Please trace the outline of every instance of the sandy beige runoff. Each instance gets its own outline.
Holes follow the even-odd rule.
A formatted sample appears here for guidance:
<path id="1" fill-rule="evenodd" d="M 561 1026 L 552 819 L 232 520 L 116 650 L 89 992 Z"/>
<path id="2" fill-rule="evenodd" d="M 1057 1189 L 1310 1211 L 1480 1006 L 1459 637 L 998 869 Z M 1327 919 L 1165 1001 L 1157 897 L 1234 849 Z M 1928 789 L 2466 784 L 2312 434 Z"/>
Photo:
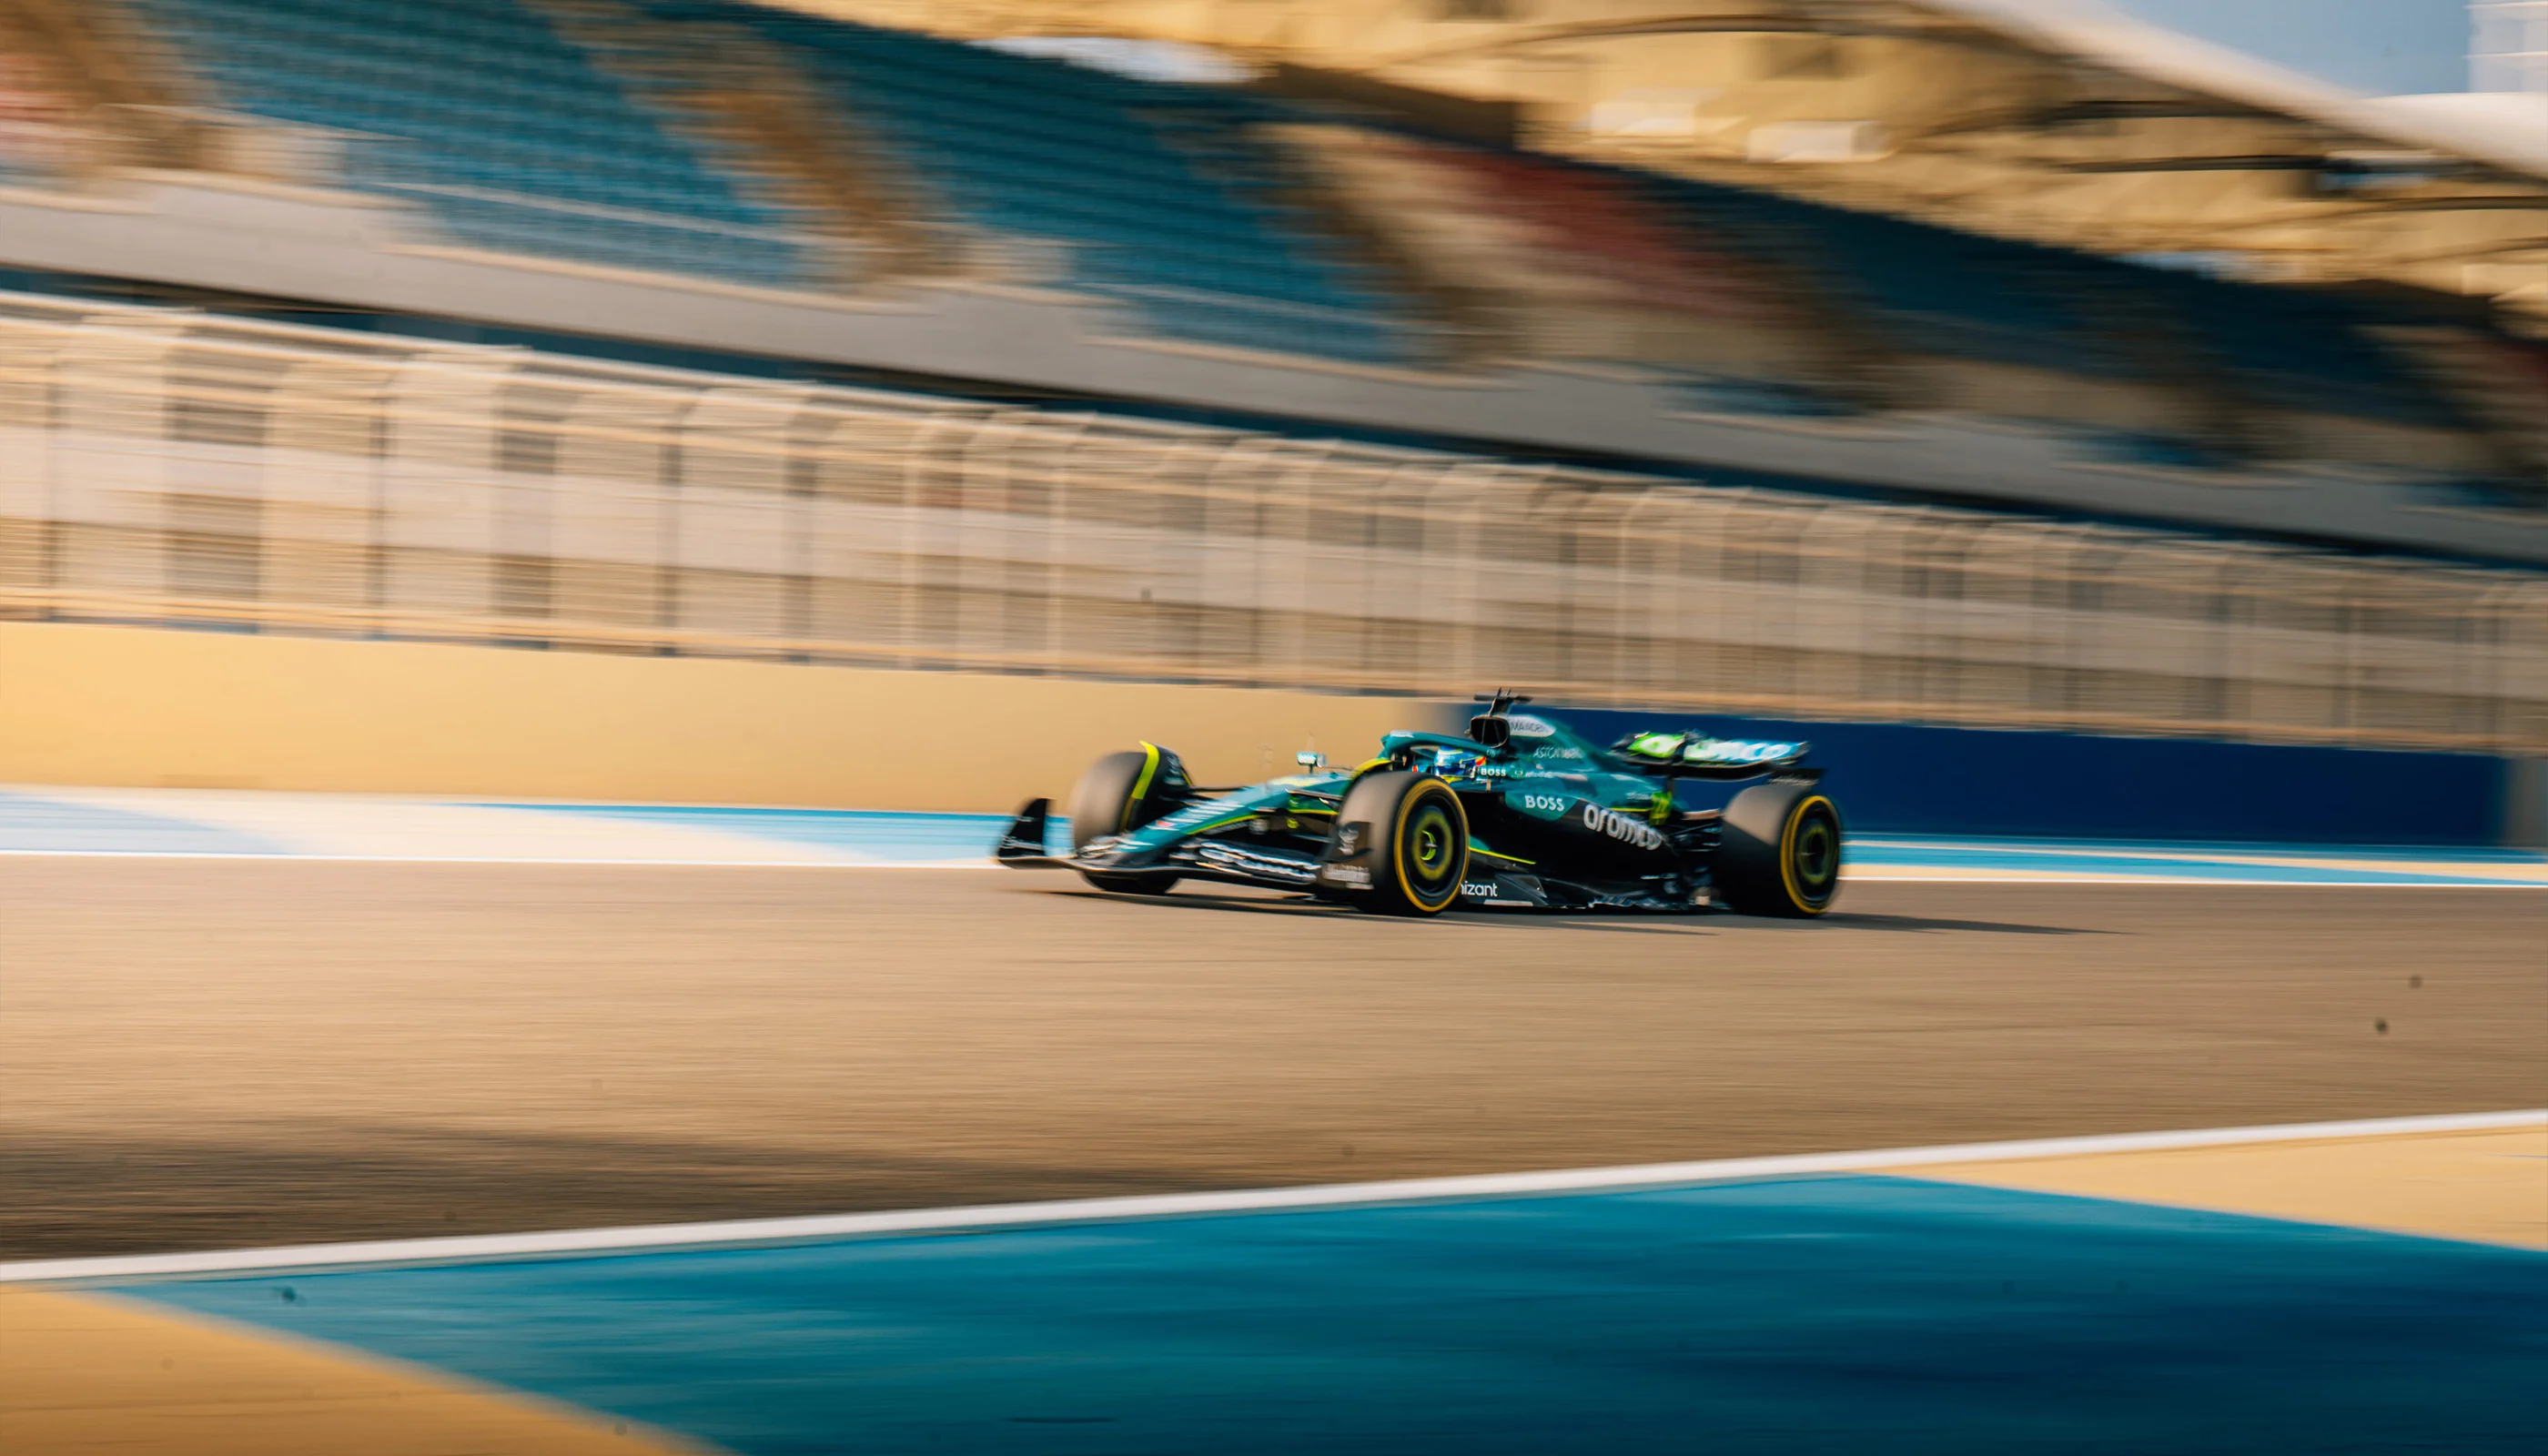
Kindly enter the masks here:
<path id="1" fill-rule="evenodd" d="M 0 1288 L 0 1448 L 13 1456 L 56 1456 L 112 1452 L 116 1456 L 644 1456 L 699 1455 L 705 1448 L 586 1412 L 395 1363 L 102 1296 Z"/>
<path id="2" fill-rule="evenodd" d="M 1925 1167 L 1903 1175 L 2027 1191 L 2157 1204 L 2548 1250 L 2548 1121 L 2514 1131 L 2363 1138 Z"/>
<path id="3" fill-rule="evenodd" d="M 1364 753 L 1390 728 L 1444 726 L 1462 710 L 1428 701 L 1248 689 L 408 643 L 386 643 L 48 623 L 0 623 L 0 782 L 326 790 L 1003 812 L 1034 795 L 1063 795 L 1091 759 L 1146 739 L 1174 748 L 1204 782 L 1249 781 L 1290 770 L 1296 752 L 1312 746 L 1341 760 Z"/>

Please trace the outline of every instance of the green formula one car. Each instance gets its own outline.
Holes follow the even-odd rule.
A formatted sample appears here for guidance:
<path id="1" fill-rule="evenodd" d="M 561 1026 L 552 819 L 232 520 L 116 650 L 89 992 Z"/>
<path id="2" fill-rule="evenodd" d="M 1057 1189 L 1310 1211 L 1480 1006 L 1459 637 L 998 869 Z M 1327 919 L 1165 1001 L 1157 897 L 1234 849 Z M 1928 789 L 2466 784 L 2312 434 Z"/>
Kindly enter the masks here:
<path id="1" fill-rule="evenodd" d="M 1463 736 L 1411 730 L 1385 735 L 1378 756 L 1352 770 L 1329 769 L 1317 754 L 1300 755 L 1305 772 L 1237 789 L 1195 786 L 1173 753 L 1155 744 L 1102 758 L 1082 776 L 1069 802 L 1070 854 L 1052 857 L 1045 845 L 1050 801 L 1039 798 L 1022 809 L 995 852 L 1011 867 L 1072 868 L 1102 890 L 1159 895 L 1184 878 L 1290 889 L 1378 913 L 1430 916 L 1453 908 L 1704 910 L 1795 917 L 1823 914 L 1837 894 L 1843 828 L 1836 805 L 1817 788 L 1822 771 L 1800 767 L 1809 744 L 1721 740 L 1683 731 L 1635 733 L 1601 749 L 1559 723 L 1511 710 L 1530 699 L 1499 690 Z M 1684 809 L 1675 801 L 1677 779 L 1749 780 L 1722 809 Z"/>

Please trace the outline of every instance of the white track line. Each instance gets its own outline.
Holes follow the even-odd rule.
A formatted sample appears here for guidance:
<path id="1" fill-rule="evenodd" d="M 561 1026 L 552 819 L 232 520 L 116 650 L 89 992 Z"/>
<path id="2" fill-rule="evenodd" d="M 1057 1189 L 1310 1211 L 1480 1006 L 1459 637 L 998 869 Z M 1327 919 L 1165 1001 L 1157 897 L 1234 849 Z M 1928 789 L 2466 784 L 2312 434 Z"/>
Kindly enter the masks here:
<path id="1" fill-rule="evenodd" d="M 1842 881 L 1866 884 L 1907 883 L 1984 885 L 2001 884 L 2201 886 L 2221 888 L 2303 887 L 2328 889 L 2472 888 L 2548 889 L 2548 881 L 2431 877 L 2393 879 L 2261 879 L 2125 874 L 2109 875 L 2059 873 L 2034 874 L 2021 871 L 1968 873 L 1954 875 L 1854 872 L 1843 870 Z"/>
<path id="2" fill-rule="evenodd" d="M 1027 1227 L 1629 1190 L 1752 1178 L 1907 1168 L 1938 1164 L 2093 1155 L 2286 1141 L 2493 1131 L 2548 1124 L 2548 1108 L 2505 1112 L 2107 1136 L 1207 1193 L 1125 1197 L 746 1221 L 596 1228 L 0 1264 L 0 1283 L 81 1282 L 592 1256 L 799 1242 L 926 1231 Z"/>
<path id="3" fill-rule="evenodd" d="M 0 858 L 164 860 L 219 860 L 261 863 L 320 863 L 648 867 L 698 867 L 835 870 L 986 869 L 1004 867 L 987 859 L 909 861 L 710 860 L 314 854 L 294 852 L 40 850 L 0 848 Z M 2398 879 L 2256 879 L 2159 875 L 1977 870 L 1955 874 L 1892 873 L 1879 863 L 1859 871 L 1843 870 L 1843 880 L 1866 884 L 1890 883 L 2292 887 L 2350 889 L 2450 888 L 2548 889 L 2548 881 L 2432 877 Z"/>
<path id="4" fill-rule="evenodd" d="M 991 868 L 1002 867 L 988 858 L 927 861 L 633 859 L 537 857 L 403 855 L 358 855 L 326 853 L 217 851 L 112 851 L 0 849 L 0 857 L 101 859 L 228 860 L 261 863 L 323 863 L 660 867 L 728 867 L 831 870 Z"/>

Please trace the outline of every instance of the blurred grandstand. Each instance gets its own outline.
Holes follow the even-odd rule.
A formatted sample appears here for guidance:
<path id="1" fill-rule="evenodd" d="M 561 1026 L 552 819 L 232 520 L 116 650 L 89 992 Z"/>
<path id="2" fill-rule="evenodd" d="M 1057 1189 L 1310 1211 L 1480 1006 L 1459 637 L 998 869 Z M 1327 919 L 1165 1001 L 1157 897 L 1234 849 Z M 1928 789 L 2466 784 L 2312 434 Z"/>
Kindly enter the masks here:
<path id="1" fill-rule="evenodd" d="M 1523 681 L 1583 701 L 2536 752 L 2548 736 L 2548 148 L 2339 96 L 2213 52 L 1982 0 L 1671 7 L 1457 4 L 1370 16 L 1311 5 L 1282 36 L 1245 33 L 1241 5 L 839 6 L 914 29 L 722 0 L 0 0 L 0 613 L 1406 692 Z M 1211 46 L 1240 82 L 1164 82 L 975 42 L 1067 31 Z"/>

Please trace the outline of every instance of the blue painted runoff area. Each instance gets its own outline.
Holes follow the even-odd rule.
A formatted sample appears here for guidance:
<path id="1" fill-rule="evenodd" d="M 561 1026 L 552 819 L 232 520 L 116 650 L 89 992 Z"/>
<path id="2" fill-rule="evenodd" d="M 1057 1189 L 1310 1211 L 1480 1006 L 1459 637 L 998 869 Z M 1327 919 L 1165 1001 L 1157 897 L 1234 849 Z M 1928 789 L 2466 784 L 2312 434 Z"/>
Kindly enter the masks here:
<path id="1" fill-rule="evenodd" d="M 2548 1356 L 2548 1254 L 2215 1214 L 1883 1177 L 1842 1175 L 1574 1196 L 1222 1216 L 512 1264 L 393 1269 L 128 1286 L 128 1295 L 437 1367 L 760 1456 L 842 1452 L 1094 1453 L 1798 1453 L 2538 1451 L 2548 1440 L 2548 1404 L 2535 1399 Z"/>
<path id="2" fill-rule="evenodd" d="M 1901 877 L 1931 871 L 1950 877 L 1978 873 L 2015 879 L 2087 875 L 2247 883 L 2358 885 L 2548 885 L 2548 856 L 2535 851 L 2401 846 L 1945 837 L 1865 832 L 1862 824 L 1850 834 L 1849 859 L 1854 871 Z M 984 863 L 1009 820 L 1001 815 L 680 805 L 487 802 L 477 807 L 716 832 L 731 863 L 756 864 L 754 844 L 838 851 L 845 865 Z M 0 854 L 155 854 L 284 856 L 327 853 L 326 846 L 270 839 L 181 815 L 94 805 L 23 791 L 0 793 Z M 460 858 L 513 854 L 519 847 L 500 827 L 488 826 L 481 843 L 457 846 L 444 831 L 443 851 Z M 397 815 L 400 805 L 356 805 L 332 813 Z M 1067 821 L 1055 819 L 1048 826 L 1047 847 L 1067 846 Z"/>
<path id="3" fill-rule="evenodd" d="M 2441 849 L 2432 847 L 2332 847 L 2324 845 L 2170 844 L 2130 841 L 2062 841 L 1869 837 L 1851 839 L 1847 850 L 1852 865 L 1892 870 L 1987 871 L 2020 876 L 2038 874 L 2130 876 L 2235 883 L 2361 885 L 2460 885 L 2505 883 L 2548 885 L 2541 854 L 2521 851 Z"/>
<path id="4" fill-rule="evenodd" d="M 181 818 L 60 800 L 37 795 L 0 792 L 0 852 L 274 855 L 288 853 L 286 848 L 248 833 Z"/>
<path id="5" fill-rule="evenodd" d="M 2428 884 L 2544 883 L 2536 874 L 2546 857 L 2527 851 L 2447 849 L 2427 846 L 2348 847 L 2353 854 L 2378 856 L 2379 865 L 2274 864 L 2269 859 L 2335 858 L 2326 845 L 2268 845 L 2227 841 L 2205 844 L 1889 837 L 1854 839 L 1849 852 L 1853 864 L 1899 869 L 1986 870 L 2017 874 L 2042 872 L 2204 879 L 2228 883 Z M 1010 821 L 1000 815 L 663 805 L 490 804 L 719 832 L 845 851 L 885 863 L 934 863 L 986 856 Z M 1046 847 L 1059 854 L 1068 847 L 1068 820 L 1049 820 Z M 2430 874 L 2400 866 L 2419 860 L 2434 864 Z M 2486 866 L 2502 866 L 2500 878 L 2484 873 Z"/>
<path id="6" fill-rule="evenodd" d="M 541 810 L 668 827 L 715 831 L 745 837 L 851 852 L 864 858 L 898 862 L 925 862 L 988 857 L 1011 819 L 1007 815 L 683 805 L 603 804 L 536 804 L 488 802 L 478 807 Z"/>
<path id="7" fill-rule="evenodd" d="M 1633 730 L 1697 727 L 1721 738 L 1807 740 L 1851 830 L 1941 835 L 2403 845 L 2494 846 L 2502 840 L 2510 784 L 2505 761 L 2487 755 L 2350 749 L 1882 723 L 1820 722 L 1534 705 L 1527 710 L 1562 719 L 1601 744 Z"/>

